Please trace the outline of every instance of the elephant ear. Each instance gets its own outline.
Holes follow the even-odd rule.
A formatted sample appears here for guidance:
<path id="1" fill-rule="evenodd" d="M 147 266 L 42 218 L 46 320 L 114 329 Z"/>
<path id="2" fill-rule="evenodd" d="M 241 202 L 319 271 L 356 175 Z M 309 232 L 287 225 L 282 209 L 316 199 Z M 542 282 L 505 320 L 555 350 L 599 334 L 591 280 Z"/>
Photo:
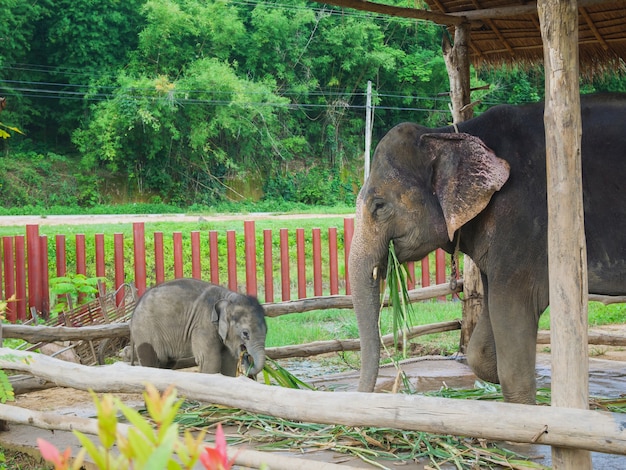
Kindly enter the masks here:
<path id="1" fill-rule="evenodd" d="M 217 324 L 218 329 L 218 333 L 223 343 L 226 339 L 228 334 L 228 318 L 227 307 L 229 302 L 223 299 L 215 303 L 213 310 L 211 320 L 213 324 Z"/>
<path id="2" fill-rule="evenodd" d="M 486 208 L 494 193 L 502 188 L 509 176 L 510 168 L 508 163 L 500 158 L 477 137 L 463 133 L 453 134 L 424 134 L 421 138 L 421 144 L 433 159 L 433 187 L 442 208 L 450 241 L 452 241 L 456 231 Z"/>

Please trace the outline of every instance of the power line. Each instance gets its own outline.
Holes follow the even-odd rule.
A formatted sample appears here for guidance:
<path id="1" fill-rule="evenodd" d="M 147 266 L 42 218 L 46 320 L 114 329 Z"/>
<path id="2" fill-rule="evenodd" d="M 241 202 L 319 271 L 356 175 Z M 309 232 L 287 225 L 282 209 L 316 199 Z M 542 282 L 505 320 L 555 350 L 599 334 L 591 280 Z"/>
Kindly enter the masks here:
<path id="1" fill-rule="evenodd" d="M 132 87 L 123 97 L 116 94 L 120 87 L 107 86 L 97 87 L 101 91 L 93 93 L 91 86 L 75 84 L 18 80 L 0 80 L 0 84 L 4 83 L 10 86 L 5 94 L 16 96 L 18 91 L 22 96 L 35 97 L 49 99 L 68 99 L 94 101 L 100 101 L 112 99 L 126 99 L 130 100 L 151 99 L 165 99 L 161 97 L 154 97 L 154 87 Z M 219 99 L 220 96 L 230 97 L 234 92 L 215 90 L 198 90 L 174 89 L 171 95 L 171 100 L 181 104 L 231 105 L 233 100 Z M 332 103 L 280 103 L 250 100 L 250 101 L 236 103 L 244 106 L 249 105 L 304 109 L 327 108 L 337 106 Z M 448 102 L 447 98 L 409 95 L 390 92 L 380 92 L 375 95 L 379 98 L 384 98 L 408 100 L 415 102 L 423 101 L 434 102 Z M 314 91 L 303 95 L 311 97 L 339 97 L 347 100 L 365 96 L 363 92 L 350 93 L 330 91 Z M 416 111 L 431 111 L 448 113 L 448 110 L 434 110 L 426 107 L 396 106 L 387 106 L 379 104 L 377 109 Z M 266 92 L 246 91 L 237 93 L 252 97 L 268 95 Z M 284 97 L 302 96 L 303 93 L 286 91 L 276 95 Z M 353 109 L 365 109 L 364 105 L 347 103 L 346 107 Z M 211 95 L 216 98 L 194 98 L 193 95 Z"/>
<path id="2" fill-rule="evenodd" d="M 181 105 L 200 105 L 229 106 L 238 105 L 243 107 L 250 106 L 264 106 L 291 110 L 320 109 L 335 108 L 336 106 L 332 104 L 298 103 L 291 103 L 248 101 L 234 102 L 230 100 L 209 100 L 183 98 L 172 100 Z M 83 93 L 79 92 L 69 92 L 22 88 L 13 88 L 14 91 L 19 91 L 22 93 L 16 93 L 12 92 L 4 93 L 7 96 L 21 96 L 57 100 L 61 99 L 68 100 L 104 101 L 112 98 L 116 98 L 116 95 L 95 94 L 87 96 Z M 376 109 L 381 110 L 390 110 L 412 112 L 432 112 L 445 114 L 449 114 L 449 110 L 445 109 L 437 109 L 420 107 L 376 105 Z M 363 110 L 367 106 L 359 104 L 346 104 L 344 108 L 356 110 Z M 128 95 L 121 99 L 128 101 L 137 101 L 146 97 Z M 156 100 L 164 98 L 149 97 Z"/>

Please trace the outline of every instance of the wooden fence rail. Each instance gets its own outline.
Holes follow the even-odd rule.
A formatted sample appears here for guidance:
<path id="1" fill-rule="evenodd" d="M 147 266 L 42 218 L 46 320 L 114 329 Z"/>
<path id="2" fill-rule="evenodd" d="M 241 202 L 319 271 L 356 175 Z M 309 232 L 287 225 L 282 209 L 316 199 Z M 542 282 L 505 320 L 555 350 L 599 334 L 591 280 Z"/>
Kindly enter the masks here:
<path id="1" fill-rule="evenodd" d="M 40 234 L 38 225 L 26 225 L 26 235 L 2 236 L 0 272 L 0 299 L 8 299 L 7 318 L 12 322 L 29 319 L 32 308 L 46 317 L 50 309 L 50 289 L 53 278 L 78 274 L 90 277 L 102 277 L 116 290 L 125 283 L 133 281 L 140 296 L 148 286 L 159 284 L 169 278 L 192 277 L 224 285 L 231 289 L 252 295 L 267 303 L 350 293 L 348 261 L 354 226 L 354 218 L 344 218 L 343 232 L 332 226 L 325 235 L 319 228 L 312 228 L 310 235 L 300 228 L 295 229 L 295 241 L 289 230 L 282 228 L 276 232 L 268 228 L 257 234 L 254 221 L 244 221 L 243 243 L 236 230 L 226 230 L 225 235 L 213 230 L 203 233 L 195 230 L 184 236 L 182 232 L 173 232 L 171 244 L 165 240 L 162 232 L 153 232 L 152 237 L 146 236 L 144 222 L 133 223 L 131 240 L 125 240 L 123 233 L 114 233 L 112 243 L 102 234 L 96 234 L 93 241 L 87 240 L 84 234 L 76 234 L 72 243 L 65 235 L 56 235 L 52 248 L 47 236 Z M 443 283 L 447 280 L 445 254 L 441 249 L 418 263 L 409 263 L 410 277 L 407 284 L 409 289 Z M 93 243 L 94 260 L 87 260 L 87 244 Z M 153 250 L 154 256 L 148 256 L 148 250 Z"/>

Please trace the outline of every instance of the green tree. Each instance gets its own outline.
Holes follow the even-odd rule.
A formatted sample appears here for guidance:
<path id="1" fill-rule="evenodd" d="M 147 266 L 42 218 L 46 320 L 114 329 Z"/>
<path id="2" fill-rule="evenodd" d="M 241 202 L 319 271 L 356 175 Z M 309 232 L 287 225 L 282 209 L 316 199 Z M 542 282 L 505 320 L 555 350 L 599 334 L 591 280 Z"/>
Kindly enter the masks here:
<path id="1" fill-rule="evenodd" d="M 237 11 L 226 1 L 215 1 L 203 2 L 196 0 L 148 0 L 140 11 L 145 15 L 146 25 L 138 35 L 139 39 L 138 47 L 133 55 L 132 70 L 149 76 L 166 75 L 173 80 L 184 74 L 185 68 L 196 60 L 207 57 L 228 60 L 232 51 L 245 31 L 243 24 L 239 19 Z"/>

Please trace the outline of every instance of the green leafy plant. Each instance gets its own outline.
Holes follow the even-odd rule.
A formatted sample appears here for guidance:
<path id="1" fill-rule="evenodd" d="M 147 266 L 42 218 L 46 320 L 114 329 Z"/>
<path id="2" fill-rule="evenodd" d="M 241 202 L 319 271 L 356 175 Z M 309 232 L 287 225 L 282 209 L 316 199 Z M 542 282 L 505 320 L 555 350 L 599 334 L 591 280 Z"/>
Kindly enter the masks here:
<path id="1" fill-rule="evenodd" d="M 15 398 L 14 394 L 14 390 L 8 376 L 4 370 L 0 369 L 0 403 L 6 403 L 6 401 L 13 401 Z M 15 301 L 15 294 L 8 299 L 6 300 L 0 300 L 0 321 L 5 321 L 5 314 L 8 302 Z M 6 468 L 3 463 L 5 462 L 5 457 L 4 453 L 0 448 L 0 468 Z"/>
<path id="2" fill-rule="evenodd" d="M 0 403 L 6 403 L 6 401 L 11 401 L 15 400 L 13 388 L 5 371 L 0 369 Z M 0 321 L 4 321 L 6 309 L 9 302 L 15 301 L 15 294 L 6 300 L 0 300 Z"/>
<path id="3" fill-rule="evenodd" d="M 50 313 L 57 314 L 69 308 L 68 295 L 74 305 L 81 305 L 95 299 L 98 292 L 98 282 L 105 279 L 101 277 L 97 277 L 89 278 L 82 274 L 73 274 L 73 275 L 51 278 L 49 282 L 50 284 L 50 293 L 56 297 L 56 302 Z"/>
<path id="4" fill-rule="evenodd" d="M 179 425 L 174 420 L 184 400 L 178 399 L 175 389 L 171 387 L 161 394 L 153 385 L 147 384 L 144 397 L 149 418 L 145 418 L 136 410 L 125 405 L 118 399 L 109 394 L 104 395 L 101 400 L 92 392 L 97 411 L 99 446 L 84 434 L 74 430 L 74 433 L 83 447 L 72 462 L 70 448 L 62 453 L 52 444 L 43 439 L 36 440 L 43 458 L 54 465 L 55 470 L 79 470 L 88 454 L 99 469 L 116 469 L 151 470 L 164 469 L 173 470 L 192 469 L 198 461 L 208 470 L 230 470 L 235 460 L 228 458 L 226 442 L 220 423 L 217 427 L 215 447 L 203 446 L 205 431 L 200 432 L 195 439 L 189 431 L 185 430 L 183 437 L 179 437 Z M 125 436 L 117 430 L 119 410 L 132 425 Z M 111 450 L 117 444 L 118 453 Z"/>
<path id="5" fill-rule="evenodd" d="M 266 358 L 266 362 L 263 371 L 264 383 L 269 386 L 272 379 L 281 387 L 299 389 L 305 388 L 310 390 L 314 390 L 314 387 L 300 379 L 279 365 L 276 361 Z"/>
<path id="6" fill-rule="evenodd" d="M 6 139 L 12 136 L 8 133 L 5 129 L 22 134 L 23 136 L 24 134 L 19 128 L 12 126 L 8 126 L 0 122 L 0 138 Z"/>
<path id="7" fill-rule="evenodd" d="M 398 336 L 400 331 L 407 331 L 412 323 L 412 307 L 409 299 L 407 285 L 407 279 L 410 275 L 409 271 L 406 265 L 399 262 L 395 252 L 393 241 L 390 241 L 389 248 L 386 279 L 387 289 L 381 289 L 381 294 L 383 297 L 388 289 L 389 299 L 389 306 L 392 312 L 393 322 L 394 346 L 398 348 Z M 406 356 L 407 341 L 403 339 L 402 346 L 403 356 Z"/>
<path id="8" fill-rule="evenodd" d="M 0 138 L 6 139 L 12 136 L 7 130 L 15 132 L 24 135 L 24 133 L 18 128 L 13 126 L 9 126 L 1 122 L 0 123 Z M 0 112 L 6 107 L 6 97 L 0 97 Z"/>

